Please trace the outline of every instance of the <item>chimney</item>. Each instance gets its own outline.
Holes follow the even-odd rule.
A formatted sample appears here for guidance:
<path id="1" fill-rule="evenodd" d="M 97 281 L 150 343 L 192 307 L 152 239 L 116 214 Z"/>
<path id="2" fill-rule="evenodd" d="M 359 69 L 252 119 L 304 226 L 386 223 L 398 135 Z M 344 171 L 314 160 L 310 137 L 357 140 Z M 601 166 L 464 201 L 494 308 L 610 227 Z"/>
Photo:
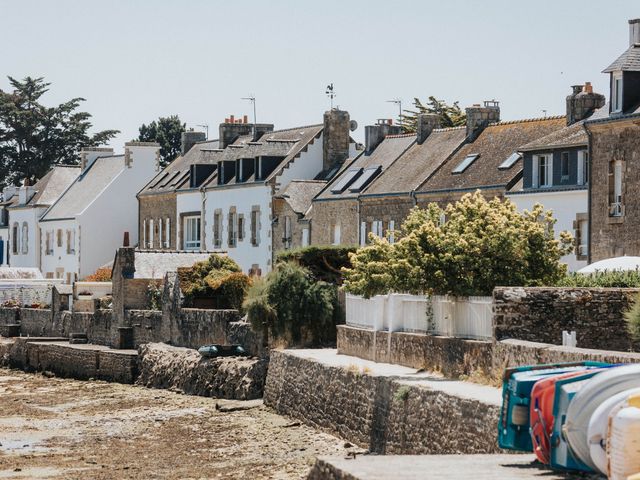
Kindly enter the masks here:
<path id="1" fill-rule="evenodd" d="M 629 20 L 629 43 L 631 47 L 635 45 L 640 46 L 640 18 L 634 19 Z"/>
<path id="2" fill-rule="evenodd" d="M 191 130 L 189 131 L 182 132 L 181 139 L 181 155 L 183 156 L 192 148 L 195 143 L 207 140 L 206 139 L 206 134 L 203 132 L 199 132 Z"/>
<path id="3" fill-rule="evenodd" d="M 124 232 L 123 241 L 123 247 L 129 247 L 130 245 L 130 243 L 129 232 L 127 231 Z"/>
<path id="4" fill-rule="evenodd" d="M 365 155 L 370 155 L 384 139 L 388 135 L 402 134 L 402 128 L 398 125 L 393 125 L 391 120 L 385 119 L 378 119 L 377 124 L 365 126 Z"/>
<path id="5" fill-rule="evenodd" d="M 422 144 L 428 137 L 434 129 L 440 127 L 441 119 L 440 115 L 436 114 L 428 113 L 423 113 L 418 115 L 417 120 L 416 135 L 417 133 L 417 143 Z"/>
<path id="6" fill-rule="evenodd" d="M 473 140 L 488 124 L 498 122 L 500 121 L 500 113 L 499 102 L 493 100 L 491 101 L 484 101 L 483 106 L 476 104 L 470 107 L 466 108 L 466 130 L 468 140 Z"/>
<path id="7" fill-rule="evenodd" d="M 590 82 L 586 82 L 584 86 L 580 85 L 572 85 L 573 93 L 566 97 L 566 120 L 568 126 L 587 118 L 597 109 L 601 107 L 606 103 L 606 99 L 604 95 L 593 92 L 593 88 Z"/>
<path id="8" fill-rule="evenodd" d="M 237 140 L 240 136 L 249 135 L 254 131 L 254 124 L 250 123 L 237 122 L 233 115 L 228 118 L 225 118 L 225 122 L 219 125 L 219 148 L 224 149 L 225 148 Z M 274 124 L 255 124 L 255 135 L 252 139 L 256 142 L 263 134 L 274 131 Z"/>
<path id="9" fill-rule="evenodd" d="M 328 171 L 345 160 L 349 157 L 350 135 L 351 125 L 349 112 L 333 109 L 324 113 L 323 146 L 323 170 Z"/>
<path id="10" fill-rule="evenodd" d="M 81 172 L 84 172 L 97 158 L 105 156 L 112 156 L 114 152 L 113 148 L 86 147 L 82 147 L 79 154 L 80 156 L 80 160 Z"/>

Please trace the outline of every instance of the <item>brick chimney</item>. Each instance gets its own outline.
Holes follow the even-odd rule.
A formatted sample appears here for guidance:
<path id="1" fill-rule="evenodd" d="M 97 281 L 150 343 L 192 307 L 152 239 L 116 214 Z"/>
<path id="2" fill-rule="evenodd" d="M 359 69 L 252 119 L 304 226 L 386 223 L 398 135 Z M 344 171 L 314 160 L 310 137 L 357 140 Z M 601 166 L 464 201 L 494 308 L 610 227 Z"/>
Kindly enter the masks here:
<path id="1" fill-rule="evenodd" d="M 203 132 L 199 132 L 191 130 L 187 131 L 181 133 L 181 155 L 183 156 L 192 148 L 195 143 L 207 140 L 206 139 L 206 134 Z"/>
<path id="2" fill-rule="evenodd" d="M 467 116 L 466 128 L 467 138 L 472 141 L 488 124 L 498 122 L 500 121 L 500 113 L 499 102 L 493 100 L 491 101 L 484 101 L 483 106 L 476 104 L 470 107 L 466 108 L 466 118 Z"/>
<path id="3" fill-rule="evenodd" d="M 254 131 L 254 124 L 250 123 L 246 123 L 247 118 L 245 116 L 241 119 L 236 120 L 233 114 L 229 118 L 225 118 L 225 121 L 219 125 L 219 148 L 223 149 L 237 140 L 240 136 L 249 135 Z M 255 127 L 256 132 L 252 139 L 254 141 L 258 139 L 264 134 L 274 130 L 274 124 L 256 124 Z"/>
<path id="4" fill-rule="evenodd" d="M 377 124 L 365 126 L 365 155 L 370 155 L 383 140 L 385 136 L 390 135 L 402 134 L 402 127 L 399 125 L 394 125 L 392 120 L 388 119 L 378 119 Z"/>
<path id="5" fill-rule="evenodd" d="M 351 125 L 349 113 L 347 111 L 343 111 L 336 109 L 324 113 L 323 148 L 323 170 L 328 171 L 338 164 L 347 159 L 349 155 L 350 135 L 350 129 Z"/>
<path id="6" fill-rule="evenodd" d="M 436 114 L 428 113 L 422 113 L 417 116 L 417 124 L 416 128 L 417 142 L 418 144 L 422 144 L 428 137 L 434 129 L 439 128 L 441 123 L 441 119 L 440 115 Z"/>
<path id="7" fill-rule="evenodd" d="M 606 103 L 606 99 L 604 95 L 592 92 L 594 91 L 590 82 L 586 82 L 584 86 L 580 85 L 576 85 L 572 86 L 573 92 L 566 97 L 566 118 L 567 126 L 589 117 L 595 110 L 601 107 Z"/>

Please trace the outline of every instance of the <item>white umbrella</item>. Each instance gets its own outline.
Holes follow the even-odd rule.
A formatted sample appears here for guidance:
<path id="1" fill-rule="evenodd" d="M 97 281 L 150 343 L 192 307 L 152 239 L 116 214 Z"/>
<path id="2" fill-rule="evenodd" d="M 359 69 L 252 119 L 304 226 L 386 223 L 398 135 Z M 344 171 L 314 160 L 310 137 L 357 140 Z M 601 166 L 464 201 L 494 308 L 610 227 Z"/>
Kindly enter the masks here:
<path id="1" fill-rule="evenodd" d="M 602 260 L 599 261 L 586 266 L 579 270 L 578 273 L 589 274 L 594 273 L 597 271 L 624 271 L 640 269 L 640 257 L 636 256 L 623 256 L 619 257 L 614 257 Z"/>

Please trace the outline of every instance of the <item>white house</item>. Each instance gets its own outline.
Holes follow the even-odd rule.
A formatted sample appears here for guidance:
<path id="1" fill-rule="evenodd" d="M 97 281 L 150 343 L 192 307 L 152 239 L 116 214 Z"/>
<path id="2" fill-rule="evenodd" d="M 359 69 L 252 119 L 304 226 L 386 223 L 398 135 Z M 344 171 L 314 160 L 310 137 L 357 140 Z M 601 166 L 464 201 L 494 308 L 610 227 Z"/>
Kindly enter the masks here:
<path id="1" fill-rule="evenodd" d="M 257 138 L 239 138 L 225 146 L 225 136 L 221 126 L 221 148 L 209 152 L 217 161 L 215 172 L 200 185 L 205 197 L 201 220 L 195 215 L 183 217 L 181 224 L 182 245 L 189 250 L 197 245 L 206 250 L 223 250 L 240 265 L 243 271 L 256 274 L 266 274 L 272 267 L 272 196 L 294 179 L 320 179 L 330 177 L 335 174 L 345 160 L 356 152 L 356 145 L 350 137 L 350 130 L 354 125 L 350 121 L 348 112 L 334 110 L 325 113 L 323 124 L 299 127 L 264 133 Z M 190 206 L 195 207 L 196 198 L 192 197 Z"/>
<path id="2" fill-rule="evenodd" d="M 60 196 L 64 192 L 80 173 L 80 167 L 59 165 L 54 167 L 33 186 L 26 185 L 10 188 L 15 190 L 15 194 L 11 195 L 11 191 L 4 196 L 11 197 L 6 207 L 8 215 L 8 231 L 9 249 L 8 254 L 10 267 L 41 268 L 40 244 L 41 240 L 38 225 L 39 220 L 42 215 Z"/>
<path id="3" fill-rule="evenodd" d="M 147 142 L 127 142 L 124 155 L 113 155 L 113 149 L 86 149 L 81 152 L 81 173 L 52 206 L 44 214 L 39 222 L 40 230 L 41 269 L 46 278 L 64 278 L 68 282 L 85 277 L 113 259 L 117 248 L 123 244 L 124 233 L 128 232 L 131 246 L 137 243 L 138 224 L 137 193 L 159 170 L 159 144 Z"/>

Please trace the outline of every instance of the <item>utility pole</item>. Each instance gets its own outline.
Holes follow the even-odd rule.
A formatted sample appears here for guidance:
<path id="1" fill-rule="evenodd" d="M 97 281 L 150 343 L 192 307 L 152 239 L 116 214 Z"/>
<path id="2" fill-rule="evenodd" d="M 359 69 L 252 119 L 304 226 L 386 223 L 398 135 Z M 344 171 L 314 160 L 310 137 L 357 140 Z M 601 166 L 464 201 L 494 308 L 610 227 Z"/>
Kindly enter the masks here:
<path id="1" fill-rule="evenodd" d="M 399 110 L 399 114 L 398 121 L 400 126 L 402 126 L 402 100 L 398 98 L 394 99 L 385 101 L 388 103 L 393 103 L 398 105 Z"/>
<path id="2" fill-rule="evenodd" d="M 247 100 L 253 103 L 253 139 L 257 141 L 256 135 L 257 137 L 257 130 L 256 123 L 257 125 L 256 110 L 256 99 L 254 94 L 249 94 L 249 96 L 247 97 L 242 97 L 243 100 Z"/>

